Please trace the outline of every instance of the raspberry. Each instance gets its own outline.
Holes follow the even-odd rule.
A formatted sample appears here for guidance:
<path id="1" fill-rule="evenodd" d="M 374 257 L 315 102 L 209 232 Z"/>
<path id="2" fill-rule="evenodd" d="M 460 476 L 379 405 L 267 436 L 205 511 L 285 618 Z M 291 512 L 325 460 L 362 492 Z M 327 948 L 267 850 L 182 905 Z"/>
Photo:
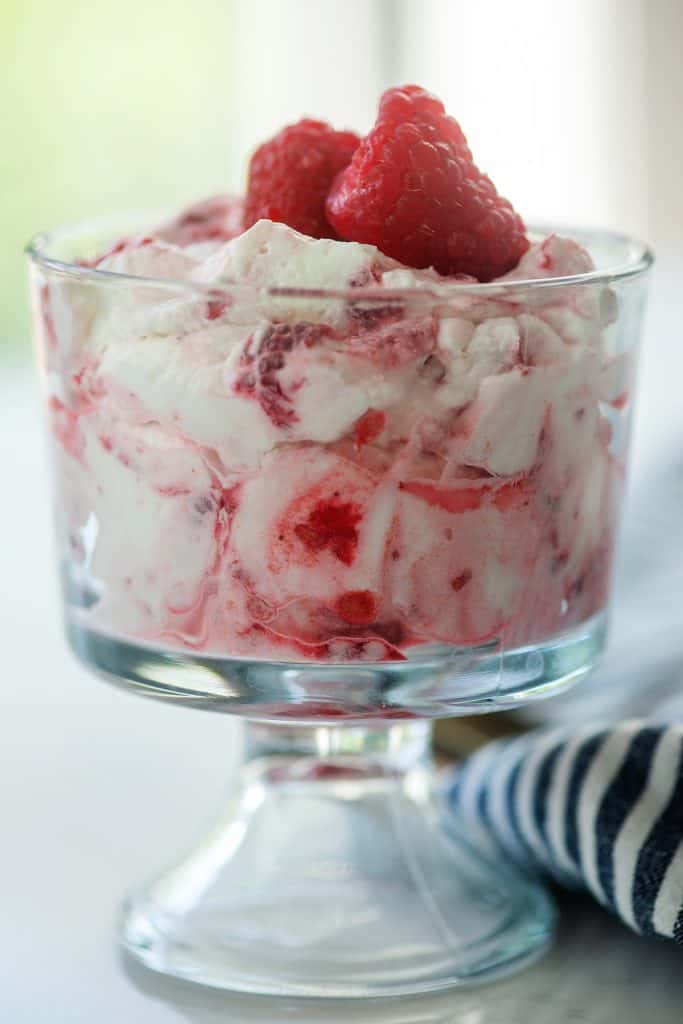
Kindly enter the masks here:
<path id="1" fill-rule="evenodd" d="M 254 353 L 253 337 L 248 340 L 240 359 L 241 372 L 235 383 L 235 392 L 256 399 L 273 424 L 284 430 L 299 420 L 289 396 L 283 390 L 278 378 L 278 373 L 286 364 L 285 354 L 298 345 L 312 347 L 331 331 L 326 326 L 305 322 L 294 324 L 272 323 L 267 326 Z M 207 314 L 211 319 L 211 309 Z"/>
<path id="2" fill-rule="evenodd" d="M 377 613 L 377 602 L 375 596 L 369 591 L 363 590 L 361 591 L 347 591 L 340 596 L 336 604 L 337 614 L 346 622 L 352 625 L 367 626 L 375 620 Z"/>
<path id="3" fill-rule="evenodd" d="M 213 240 L 224 242 L 236 237 L 242 231 L 242 200 L 230 196 L 218 195 L 194 204 L 168 223 L 161 226 L 156 233 L 158 238 L 182 247 Z"/>
<path id="4" fill-rule="evenodd" d="M 56 349 L 58 346 L 58 340 L 54 320 L 52 313 L 50 292 L 47 284 L 43 284 L 40 289 L 40 302 L 42 310 L 43 323 L 46 341 L 50 348 Z"/>
<path id="5" fill-rule="evenodd" d="M 451 586 L 454 591 L 458 592 L 463 589 L 472 578 L 472 571 L 468 569 L 463 571 L 460 575 L 451 580 Z"/>
<path id="6" fill-rule="evenodd" d="M 375 126 L 358 147 L 349 166 L 336 177 L 326 204 L 328 220 L 344 240 L 375 244 L 384 253 L 416 268 L 434 267 L 442 275 L 468 274 L 486 282 L 514 268 L 528 247 L 524 224 L 507 200 L 499 196 L 491 180 L 477 169 L 458 122 L 446 114 L 442 102 L 415 85 L 384 92 Z"/>
<path id="7" fill-rule="evenodd" d="M 318 552 L 329 548 L 337 559 L 349 566 L 353 561 L 358 541 L 358 525 L 362 517 L 360 512 L 352 503 L 328 500 L 320 500 L 311 511 L 306 522 L 297 524 L 294 529 L 296 536 L 310 551 Z"/>
<path id="8" fill-rule="evenodd" d="M 220 318 L 225 313 L 229 306 L 229 303 L 225 300 L 218 299 L 208 300 L 205 317 L 210 320 L 215 320 Z"/>
<path id="9" fill-rule="evenodd" d="M 356 422 L 354 426 L 354 438 L 357 446 L 368 444 L 375 440 L 383 430 L 386 424 L 386 414 L 380 410 L 369 408 Z"/>
<path id="10" fill-rule="evenodd" d="M 52 396 L 49 401 L 49 406 L 51 414 L 53 433 L 69 455 L 76 459 L 82 459 L 85 451 L 85 444 L 80 428 L 78 415 L 62 403 L 56 396 Z"/>
<path id="11" fill-rule="evenodd" d="M 337 238 L 325 215 L 325 200 L 335 176 L 347 166 L 360 141 L 358 136 L 351 132 L 336 131 L 323 122 L 305 119 L 294 125 L 287 127 L 259 147 L 251 158 L 244 215 L 244 227 L 248 228 L 260 219 L 268 219 L 286 224 L 304 234 L 318 238 Z"/>
<path id="12" fill-rule="evenodd" d="M 495 482 L 476 487 L 447 487 L 417 480 L 399 481 L 399 489 L 415 496 L 432 506 L 444 509 L 455 514 L 477 510 L 487 503 L 492 502 L 499 511 L 503 512 L 527 505 L 533 496 L 533 488 L 527 479 L 522 478 L 501 483 Z"/>

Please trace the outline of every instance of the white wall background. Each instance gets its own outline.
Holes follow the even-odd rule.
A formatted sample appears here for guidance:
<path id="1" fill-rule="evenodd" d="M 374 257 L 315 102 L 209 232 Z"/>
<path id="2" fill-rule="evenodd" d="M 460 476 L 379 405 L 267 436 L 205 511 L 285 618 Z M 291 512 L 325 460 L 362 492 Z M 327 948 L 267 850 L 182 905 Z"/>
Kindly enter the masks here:
<path id="1" fill-rule="evenodd" d="M 683 249 L 683 0 L 641 0 L 645 16 L 647 50 L 646 55 L 647 86 L 645 103 L 648 126 L 647 143 L 650 147 L 649 185 L 652 237 L 655 243 L 674 250 L 679 256 Z"/>
<path id="2" fill-rule="evenodd" d="M 236 0 L 235 80 L 239 98 L 232 177 L 239 181 L 246 151 L 280 125 L 307 113 L 364 131 L 371 121 L 378 93 L 387 85 L 414 80 L 438 93 L 464 128 L 478 162 L 528 220 L 615 227 L 644 236 L 659 244 L 675 243 L 683 238 L 683 131 L 680 124 L 683 105 L 683 0 L 473 0 Z"/>
<path id="3" fill-rule="evenodd" d="M 428 0 L 419 4 L 408 0 L 397 5 L 405 19 L 398 62 L 401 72 L 426 84 L 442 95 L 468 136 L 476 159 L 527 218 L 563 220 L 594 225 L 602 222 L 647 234 L 650 214 L 647 201 L 646 104 L 641 100 L 645 92 L 643 5 L 637 0 L 570 0 L 566 2 L 487 0 L 472 3 L 444 0 Z"/>
<path id="4" fill-rule="evenodd" d="M 388 85 L 417 80 L 439 93 L 465 129 L 478 161 L 528 221 L 607 226 L 641 234 L 663 253 L 683 249 L 683 0 L 191 0 L 165 0 L 164 4 L 134 0 L 72 0 L 66 5 L 37 0 L 0 0 L 0 358 L 27 359 L 29 330 L 21 247 L 34 232 L 108 211 L 179 206 L 214 192 L 242 188 L 249 151 L 284 124 L 309 113 L 364 132 L 372 124 L 379 94 Z"/>
<path id="5" fill-rule="evenodd" d="M 238 111 L 232 176 L 240 183 L 244 175 L 244 155 L 284 124 L 293 122 L 304 116 L 312 116 L 364 132 L 372 125 L 379 95 L 392 82 L 394 5 L 383 0 L 237 0 L 234 27 L 235 83 Z"/>

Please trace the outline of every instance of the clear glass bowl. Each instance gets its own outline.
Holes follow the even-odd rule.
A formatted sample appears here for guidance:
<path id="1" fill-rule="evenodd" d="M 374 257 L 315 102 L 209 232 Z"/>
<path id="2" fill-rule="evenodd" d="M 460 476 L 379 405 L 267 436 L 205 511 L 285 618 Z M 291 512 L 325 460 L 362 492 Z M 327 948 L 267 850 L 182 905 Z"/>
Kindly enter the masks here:
<path id="1" fill-rule="evenodd" d="M 59 553 L 69 641 L 77 656 L 100 675 L 151 696 L 250 718 L 245 770 L 226 818 L 198 852 L 130 899 L 121 924 L 124 946 L 151 967 L 214 985 L 257 992 L 321 995 L 379 995 L 435 989 L 508 971 L 545 948 L 552 926 L 552 906 L 543 890 L 474 850 L 445 818 L 429 767 L 427 719 L 497 709 L 555 693 L 590 670 L 603 646 L 614 548 L 621 508 L 640 323 L 651 253 L 636 241 L 607 233 L 568 232 L 591 252 L 597 271 L 564 253 L 561 276 L 553 276 L 555 240 L 537 250 L 538 277 L 485 284 L 437 281 L 422 289 L 380 289 L 361 281 L 344 292 L 156 278 L 105 271 L 88 262 L 112 242 L 154 222 L 148 217 L 94 223 L 40 237 L 29 247 L 35 325 L 49 415 Z"/>

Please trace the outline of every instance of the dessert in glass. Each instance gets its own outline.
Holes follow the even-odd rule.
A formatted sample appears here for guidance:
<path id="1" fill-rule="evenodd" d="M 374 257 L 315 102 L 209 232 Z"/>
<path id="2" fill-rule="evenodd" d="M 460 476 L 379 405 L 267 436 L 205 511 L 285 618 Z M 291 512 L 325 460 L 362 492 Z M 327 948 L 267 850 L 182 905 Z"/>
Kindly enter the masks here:
<path id="1" fill-rule="evenodd" d="M 32 292 L 53 459 L 57 537 L 69 644 L 97 674 L 151 697 L 246 717 L 245 765 L 228 807 L 212 835 L 194 852 L 129 898 L 119 924 L 124 947 L 152 968 L 215 986 L 277 995 L 368 996 L 425 991 L 488 978 L 527 962 L 547 947 L 554 911 L 545 889 L 479 847 L 446 812 L 429 760 L 430 719 L 498 709 L 557 692 L 589 671 L 603 647 L 614 550 L 623 493 L 637 344 L 651 253 L 637 241 L 605 232 L 530 230 L 475 165 L 459 126 L 427 92 L 410 85 L 384 93 L 375 127 L 364 140 L 310 119 L 285 129 L 252 156 L 246 198 L 215 197 L 170 218 L 137 215 L 93 222 L 39 236 L 29 247 Z"/>

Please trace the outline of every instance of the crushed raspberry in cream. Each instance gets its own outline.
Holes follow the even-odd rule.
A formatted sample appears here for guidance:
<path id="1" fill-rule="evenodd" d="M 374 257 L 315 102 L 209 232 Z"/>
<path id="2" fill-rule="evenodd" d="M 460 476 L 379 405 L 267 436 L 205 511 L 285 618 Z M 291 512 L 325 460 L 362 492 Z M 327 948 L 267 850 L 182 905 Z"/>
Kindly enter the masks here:
<path id="1" fill-rule="evenodd" d="M 551 287 L 530 292 L 512 288 L 457 288 L 433 271 L 407 268 L 369 244 L 307 237 L 284 224 L 262 220 L 240 233 L 240 204 L 221 197 L 188 211 L 145 238 L 125 240 L 97 262 L 96 269 L 157 280 L 98 290 L 70 282 L 52 284 L 43 298 L 52 334 L 70 343 L 50 346 L 51 416 L 65 484 L 61 510 L 70 540 L 69 557 L 91 581 L 98 600 L 78 613 L 83 623 L 116 636 L 195 651 L 283 660 L 376 661 L 419 655 L 420 645 L 523 644 L 560 633 L 599 612 L 606 599 L 622 469 L 610 452 L 609 409 L 627 401 L 629 366 L 605 361 L 600 334 L 614 310 L 605 289 Z M 570 239 L 552 236 L 530 246 L 504 283 L 581 273 L 591 269 L 590 256 Z M 164 290 L 160 279 L 181 279 L 200 288 Z M 347 297 L 323 294 L 348 289 Z"/>

